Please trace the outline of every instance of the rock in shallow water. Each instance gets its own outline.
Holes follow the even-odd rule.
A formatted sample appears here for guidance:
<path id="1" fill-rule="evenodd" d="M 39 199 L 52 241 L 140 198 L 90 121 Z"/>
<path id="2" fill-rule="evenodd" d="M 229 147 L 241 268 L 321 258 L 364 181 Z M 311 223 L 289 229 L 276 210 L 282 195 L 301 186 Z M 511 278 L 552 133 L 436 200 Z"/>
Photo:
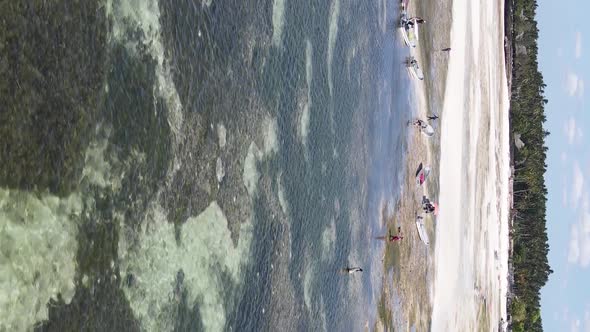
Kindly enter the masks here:
<path id="1" fill-rule="evenodd" d="M 219 124 L 217 125 L 218 141 L 219 147 L 223 149 L 225 147 L 226 143 L 226 129 L 224 125 L 223 124 Z"/>
<path id="2" fill-rule="evenodd" d="M 216 163 L 216 176 L 219 183 L 221 183 L 221 182 L 225 176 L 225 171 L 221 157 L 218 157 Z"/>

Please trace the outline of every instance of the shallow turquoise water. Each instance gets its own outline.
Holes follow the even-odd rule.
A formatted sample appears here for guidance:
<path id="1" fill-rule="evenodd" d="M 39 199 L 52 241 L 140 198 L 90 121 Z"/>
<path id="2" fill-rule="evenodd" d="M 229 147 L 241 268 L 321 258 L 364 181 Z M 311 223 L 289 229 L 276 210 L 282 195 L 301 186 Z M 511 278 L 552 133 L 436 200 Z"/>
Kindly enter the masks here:
<path id="1" fill-rule="evenodd" d="M 393 201 L 398 198 L 405 147 L 405 123 L 410 117 L 407 75 L 400 64 L 407 52 L 392 37 L 391 28 L 397 9 L 383 7 L 384 3 L 291 1 L 202 2 L 113 0 L 101 7 L 110 21 L 107 46 L 108 56 L 104 89 L 88 147 L 79 184 L 66 198 L 15 189 L 0 192 L 2 270 L 8 277 L 32 281 L 2 286 L 2 293 L 15 286 L 20 292 L 10 294 L 0 310 L 11 315 L 0 327 L 19 329 L 34 326 L 41 330 L 66 329 L 137 330 L 358 330 L 374 316 L 376 277 L 371 267 L 377 247 L 370 240 L 372 231 L 378 229 L 379 205 L 384 198 Z M 350 278 L 337 272 L 348 265 L 366 266 L 364 274 Z M 16 249 L 24 263 L 12 256 Z"/>

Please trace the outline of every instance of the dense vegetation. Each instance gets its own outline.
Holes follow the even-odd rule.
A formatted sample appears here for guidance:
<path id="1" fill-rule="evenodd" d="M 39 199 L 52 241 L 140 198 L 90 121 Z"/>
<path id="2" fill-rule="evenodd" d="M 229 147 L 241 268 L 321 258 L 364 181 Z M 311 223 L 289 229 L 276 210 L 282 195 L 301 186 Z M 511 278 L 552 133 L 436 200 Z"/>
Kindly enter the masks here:
<path id="1" fill-rule="evenodd" d="M 543 127 L 545 120 L 544 107 L 547 101 L 544 97 L 544 88 L 543 77 L 538 70 L 537 53 L 538 28 L 535 19 L 537 0 L 507 0 L 507 10 L 513 9 L 507 16 L 508 28 L 514 29 L 507 33 L 512 42 L 511 54 L 513 58 L 510 115 L 513 147 L 512 154 L 514 165 L 513 188 L 514 192 L 513 225 L 511 232 L 513 242 L 512 263 L 513 269 L 512 300 L 509 312 L 512 318 L 512 331 L 542 331 L 542 323 L 540 315 L 540 289 L 547 281 L 551 271 L 547 257 L 549 249 L 546 227 L 546 210 L 547 190 L 544 180 L 546 154 L 545 137 L 549 134 Z"/>

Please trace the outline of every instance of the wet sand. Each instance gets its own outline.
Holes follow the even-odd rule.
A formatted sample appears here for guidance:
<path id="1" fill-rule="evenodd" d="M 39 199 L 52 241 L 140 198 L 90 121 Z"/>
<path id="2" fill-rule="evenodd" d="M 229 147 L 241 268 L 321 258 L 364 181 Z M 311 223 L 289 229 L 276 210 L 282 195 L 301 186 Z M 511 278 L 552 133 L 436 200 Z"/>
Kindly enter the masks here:
<path id="1" fill-rule="evenodd" d="M 431 299 L 433 289 L 435 224 L 435 216 L 422 214 L 421 207 L 422 195 L 426 195 L 433 201 L 437 201 L 439 172 L 438 163 L 440 152 L 440 135 L 438 123 L 435 123 L 435 137 L 427 138 L 414 128 L 409 131 L 405 166 L 405 177 L 401 195 L 395 206 L 394 213 L 390 215 L 384 213 L 382 222 L 393 235 L 400 226 L 404 237 L 400 242 L 388 243 L 385 247 L 382 258 L 384 267 L 382 298 L 387 309 L 391 310 L 390 317 L 381 317 L 373 330 L 381 331 L 394 329 L 424 331 L 429 331 L 432 311 Z M 424 17 L 428 23 L 420 29 L 419 45 L 410 52 L 417 60 L 424 72 L 425 77 L 424 81 L 413 80 L 413 99 L 416 106 L 413 111 L 415 119 L 425 119 L 427 115 L 435 113 L 440 117 L 444 116 L 441 112 L 444 95 L 447 68 L 446 63 L 450 54 L 439 50 L 449 46 L 451 8 L 452 3 L 448 1 L 431 4 L 410 1 L 409 10 L 410 15 Z M 415 181 L 415 171 L 421 162 L 432 167 L 432 172 L 425 184 L 418 188 Z M 416 227 L 416 213 L 423 215 L 430 242 L 427 246 L 420 240 Z"/>
<path id="2" fill-rule="evenodd" d="M 392 215 L 384 215 L 382 222 L 392 234 L 397 234 L 397 228 L 401 227 L 402 240 L 394 243 L 387 243 L 382 256 L 384 272 L 382 283 L 384 299 L 387 307 L 392 310 L 393 326 L 407 330 L 412 326 L 421 331 L 428 329 L 431 312 L 430 296 L 431 276 L 433 269 L 433 263 L 431 258 L 434 248 L 434 240 L 435 218 L 430 215 L 423 215 L 421 208 L 421 201 L 423 194 L 430 198 L 435 191 L 428 180 L 423 186 L 417 187 L 415 180 L 415 172 L 417 167 L 421 162 L 425 165 L 436 165 L 435 154 L 428 138 L 423 135 L 413 127 L 409 134 L 408 150 L 404 167 L 406 175 L 403 184 L 402 193 Z M 415 221 L 417 213 L 424 216 L 424 220 L 430 241 L 429 246 L 422 242 L 418 234 Z M 426 118 L 426 106 L 420 101 L 416 111 L 416 118 Z M 389 322 L 378 322 L 376 330 L 388 330 Z M 435 166 L 429 180 L 439 177 Z M 416 85 L 415 90 L 418 94 L 423 93 L 423 87 Z M 386 272 L 393 270 L 392 275 Z"/>

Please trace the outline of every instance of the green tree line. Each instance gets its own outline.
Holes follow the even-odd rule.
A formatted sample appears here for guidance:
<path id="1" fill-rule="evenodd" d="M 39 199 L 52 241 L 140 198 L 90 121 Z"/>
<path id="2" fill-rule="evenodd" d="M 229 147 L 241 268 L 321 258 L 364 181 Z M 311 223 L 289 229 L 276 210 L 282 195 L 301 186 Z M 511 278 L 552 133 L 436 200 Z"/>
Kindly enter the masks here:
<path id="1" fill-rule="evenodd" d="M 549 265 L 547 256 L 549 249 L 546 225 L 546 211 L 547 191 L 544 178 L 547 166 L 546 161 L 547 148 L 544 140 L 550 133 L 543 128 L 546 120 L 544 109 L 547 101 L 544 97 L 545 86 L 542 74 L 538 71 L 537 50 L 538 29 L 535 17 L 537 0 L 508 0 L 506 6 L 511 10 L 507 16 L 507 23 L 511 25 L 511 31 L 512 69 L 512 77 L 510 115 L 513 167 L 513 227 L 510 232 L 513 243 L 512 261 L 513 275 L 511 290 L 512 300 L 508 310 L 511 317 L 511 326 L 513 331 L 543 331 L 540 313 L 540 290 L 545 284 L 552 271 Z"/>

